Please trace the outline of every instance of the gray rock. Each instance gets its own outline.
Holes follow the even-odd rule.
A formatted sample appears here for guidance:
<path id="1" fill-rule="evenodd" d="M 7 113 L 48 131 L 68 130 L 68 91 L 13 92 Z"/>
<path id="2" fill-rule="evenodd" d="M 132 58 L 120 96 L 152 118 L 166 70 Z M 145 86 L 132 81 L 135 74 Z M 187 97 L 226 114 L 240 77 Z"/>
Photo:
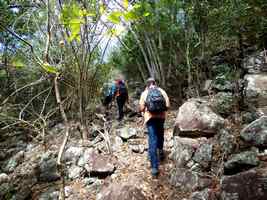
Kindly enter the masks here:
<path id="1" fill-rule="evenodd" d="M 92 150 L 88 156 L 88 158 L 86 161 L 85 168 L 88 173 L 92 176 L 96 176 L 103 177 L 107 176 L 113 173 L 115 169 L 115 167 L 112 162 L 112 158 L 109 156 L 100 154 Z"/>
<path id="2" fill-rule="evenodd" d="M 4 160 L 7 156 L 5 151 L 4 150 L 0 150 L 0 161 Z"/>
<path id="3" fill-rule="evenodd" d="M 216 78 L 212 81 L 211 85 L 211 89 L 217 91 L 234 91 L 235 87 L 234 83 L 229 80 L 228 81 L 225 75 L 219 75 L 221 76 L 216 76 Z"/>
<path id="4" fill-rule="evenodd" d="M 60 192 L 59 194 L 59 191 L 55 191 L 54 189 L 50 189 L 40 195 L 39 199 L 37 200 L 58 200 Z"/>
<path id="5" fill-rule="evenodd" d="M 137 135 L 137 130 L 135 128 L 127 127 L 127 126 L 120 129 L 117 131 L 119 137 L 120 136 L 123 140 L 127 140 L 133 137 L 136 137 Z"/>
<path id="6" fill-rule="evenodd" d="M 259 74 L 255 75 L 246 75 L 244 78 L 246 82 L 245 91 L 244 90 L 245 96 L 245 103 L 250 106 L 254 108 L 258 108 L 267 106 L 267 86 L 266 88 L 267 82 L 267 74 Z"/>
<path id="7" fill-rule="evenodd" d="M 220 114 L 224 115 L 228 115 L 232 114 L 235 110 L 236 107 L 238 106 L 237 97 L 234 97 L 232 93 L 228 92 L 220 92 L 213 96 L 213 97 L 211 100 L 211 106 L 214 110 L 215 111 Z"/>
<path id="8" fill-rule="evenodd" d="M 191 194 L 189 199 L 192 200 L 215 200 L 215 195 L 213 191 L 211 189 L 207 188 L 201 191 L 197 191 Z"/>
<path id="9" fill-rule="evenodd" d="M 204 168 L 208 168 L 209 167 L 212 160 L 212 153 L 213 145 L 208 143 L 205 143 L 201 145 L 196 151 L 194 155 L 193 160 L 198 163 Z"/>
<path id="10" fill-rule="evenodd" d="M 91 185 L 91 184 L 95 183 L 98 179 L 93 177 L 87 178 L 89 177 L 87 177 L 83 179 L 82 182 L 85 186 Z"/>
<path id="11" fill-rule="evenodd" d="M 31 189 L 38 181 L 37 179 L 38 175 L 37 164 L 32 162 L 24 162 L 18 166 L 14 171 L 11 176 L 10 184 L 13 184 L 11 185 L 12 191 L 11 189 L 13 195 L 11 199 L 22 200 L 28 199 L 30 196 L 32 192 Z"/>
<path id="12" fill-rule="evenodd" d="M 112 184 L 108 187 L 101 190 L 100 193 L 97 194 L 96 200 L 145 200 L 147 199 L 140 189 L 133 185 L 129 185 L 124 183 L 125 184 Z"/>
<path id="13" fill-rule="evenodd" d="M 240 152 L 242 153 L 232 155 L 224 165 L 224 168 L 225 174 L 235 174 L 248 169 L 259 165 L 259 160 L 257 156 L 257 152 L 255 151 L 247 151 L 243 152 Z"/>
<path id="14" fill-rule="evenodd" d="M 244 68 L 249 72 L 247 73 L 253 74 L 257 74 L 265 72 L 267 72 L 267 67 L 266 52 L 262 51 L 262 52 L 254 54 L 254 55 L 248 57 L 243 60 L 243 68 Z"/>
<path id="15" fill-rule="evenodd" d="M 248 124 L 254 121 L 260 117 L 260 114 L 255 111 L 244 111 L 246 112 L 242 112 L 241 115 L 242 124 Z"/>
<path id="16" fill-rule="evenodd" d="M 0 186 L 0 199 L 5 199 L 6 196 L 10 196 L 11 194 L 9 193 L 13 192 L 13 188 L 11 184 L 7 182 L 8 183 L 1 183 Z"/>
<path id="17" fill-rule="evenodd" d="M 231 176 L 226 176 L 222 177 L 221 182 L 221 192 L 220 199 L 223 200 L 230 200 L 234 199 L 243 200 L 266 200 L 267 198 L 266 182 L 267 178 L 267 171 L 266 167 L 261 169 L 253 169 Z"/>
<path id="18" fill-rule="evenodd" d="M 267 116 L 263 116 L 261 117 L 245 127 L 241 132 L 241 138 L 248 143 L 253 146 L 262 147 L 267 147 Z"/>
<path id="19" fill-rule="evenodd" d="M 86 148 L 83 154 L 80 158 L 78 162 L 78 166 L 83 167 L 84 167 L 87 162 L 90 158 L 91 153 L 95 150 L 92 148 L 88 148 L 87 150 Z"/>
<path id="20" fill-rule="evenodd" d="M 180 107 L 178 113 L 175 124 L 174 135 L 184 136 L 189 137 L 199 137 L 212 136 L 216 134 L 218 129 L 222 127 L 224 124 L 224 119 L 212 111 L 212 109 L 208 106 L 207 101 L 200 99 L 190 99 Z"/>
<path id="21" fill-rule="evenodd" d="M 10 179 L 8 175 L 4 173 L 1 173 L 0 176 L 0 184 L 8 182 Z"/>
<path id="22" fill-rule="evenodd" d="M 114 136 L 116 137 L 111 137 L 110 140 L 112 152 L 116 152 L 121 151 L 121 148 L 123 144 L 123 140 L 118 136 Z"/>
<path id="23" fill-rule="evenodd" d="M 199 144 L 199 141 L 196 139 L 187 138 L 183 138 L 176 136 L 175 136 L 173 140 L 173 147 L 170 157 L 174 162 L 176 167 L 182 168 L 186 166 L 187 164 L 191 159 L 196 148 L 198 148 Z"/>
<path id="24" fill-rule="evenodd" d="M 141 145 L 129 145 L 129 147 L 132 151 L 132 152 L 136 153 L 140 153 L 140 154 L 144 153 L 145 149 L 145 146 L 140 144 Z"/>
<path id="25" fill-rule="evenodd" d="M 221 149 L 221 152 L 225 154 L 225 155 L 229 155 L 230 154 L 235 150 L 236 146 L 235 141 L 235 137 L 232 135 L 231 135 L 229 131 L 225 129 L 221 129 L 219 132 L 218 137 L 218 142 Z"/>
<path id="26" fill-rule="evenodd" d="M 82 147 L 78 147 L 72 146 L 68 148 L 67 149 L 65 152 L 63 157 L 66 162 L 70 162 L 74 164 L 76 164 L 81 156 L 82 156 L 84 152 L 84 148 Z"/>
<path id="27" fill-rule="evenodd" d="M 73 165 L 69 168 L 68 167 L 67 174 L 68 172 L 68 177 L 71 179 L 75 179 L 82 178 L 80 177 L 84 174 L 85 170 L 81 167 Z"/>
<path id="28" fill-rule="evenodd" d="M 24 157 L 24 151 L 19 151 L 17 154 L 10 159 L 9 160 L 7 163 L 7 164 L 4 169 L 4 172 L 9 172 L 7 173 L 13 172 L 18 165 L 23 161 Z"/>
<path id="29" fill-rule="evenodd" d="M 203 189 L 211 185 L 211 179 L 204 177 L 205 176 L 202 177 L 200 173 L 194 172 L 190 170 L 183 168 L 175 168 L 177 169 L 173 169 L 170 174 L 170 184 L 176 187 L 183 189 L 183 191 L 185 191 L 192 192 L 197 190 L 198 189 Z"/>
<path id="30" fill-rule="evenodd" d="M 57 171 L 56 155 L 51 152 L 45 152 L 47 153 L 43 154 L 39 163 L 38 170 L 40 174 L 38 179 L 42 182 L 49 182 L 54 181 L 59 179 L 60 177 Z"/>

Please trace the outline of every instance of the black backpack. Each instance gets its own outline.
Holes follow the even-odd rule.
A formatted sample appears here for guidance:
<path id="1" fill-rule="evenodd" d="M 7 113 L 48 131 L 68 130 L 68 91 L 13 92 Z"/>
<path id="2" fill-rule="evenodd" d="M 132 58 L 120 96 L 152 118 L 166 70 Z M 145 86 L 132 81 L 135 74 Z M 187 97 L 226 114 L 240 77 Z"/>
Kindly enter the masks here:
<path id="1" fill-rule="evenodd" d="M 128 94 L 127 88 L 125 84 L 126 83 L 120 82 L 119 82 L 117 86 L 117 90 L 118 96 L 121 96 L 126 97 Z"/>
<path id="2" fill-rule="evenodd" d="M 152 113 L 159 113 L 163 112 L 167 110 L 166 101 L 160 90 L 156 87 L 148 89 L 148 92 L 145 104 L 148 111 Z"/>

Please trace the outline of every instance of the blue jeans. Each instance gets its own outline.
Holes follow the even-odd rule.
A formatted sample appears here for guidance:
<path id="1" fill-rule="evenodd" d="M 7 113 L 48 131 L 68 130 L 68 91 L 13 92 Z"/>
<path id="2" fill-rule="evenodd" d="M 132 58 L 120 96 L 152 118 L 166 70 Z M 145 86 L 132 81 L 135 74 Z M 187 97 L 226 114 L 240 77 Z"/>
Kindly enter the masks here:
<path id="1" fill-rule="evenodd" d="M 153 168 L 158 169 L 159 161 L 159 159 L 157 153 L 157 149 L 162 150 L 163 150 L 164 138 L 164 125 L 165 119 L 157 118 L 151 118 L 146 124 L 148 131 L 148 137 L 149 135 L 148 141 L 149 145 L 148 150 L 150 160 L 152 169 Z"/>

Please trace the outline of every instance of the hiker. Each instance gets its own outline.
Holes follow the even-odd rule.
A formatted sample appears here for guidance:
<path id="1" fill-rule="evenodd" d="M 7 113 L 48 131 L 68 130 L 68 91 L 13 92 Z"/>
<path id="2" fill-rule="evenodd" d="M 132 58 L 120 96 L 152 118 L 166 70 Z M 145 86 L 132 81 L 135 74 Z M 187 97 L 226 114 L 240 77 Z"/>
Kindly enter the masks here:
<path id="1" fill-rule="evenodd" d="M 144 123 L 146 124 L 148 132 L 148 142 L 149 146 L 148 149 L 148 153 L 151 164 L 151 172 L 154 177 L 159 174 L 158 166 L 159 164 L 159 160 L 163 161 L 164 157 L 163 145 L 164 143 L 164 124 L 167 110 L 170 106 L 169 98 L 164 90 L 157 86 L 154 78 L 148 78 L 146 88 L 141 95 L 139 103 L 140 108 L 140 112 L 142 112 L 144 117 Z"/>
<path id="2" fill-rule="evenodd" d="M 101 100 L 103 105 L 107 110 L 110 105 L 112 101 L 112 88 L 111 84 L 109 84 L 105 83 L 103 86 L 101 91 L 102 95 L 101 94 L 102 98 Z"/>
<path id="3" fill-rule="evenodd" d="M 120 79 L 116 79 L 114 83 L 111 88 L 111 93 L 114 99 L 116 98 L 118 109 L 118 116 L 117 120 L 121 121 L 123 118 L 124 117 L 123 108 L 126 102 L 128 102 L 128 91 L 124 80 Z"/>

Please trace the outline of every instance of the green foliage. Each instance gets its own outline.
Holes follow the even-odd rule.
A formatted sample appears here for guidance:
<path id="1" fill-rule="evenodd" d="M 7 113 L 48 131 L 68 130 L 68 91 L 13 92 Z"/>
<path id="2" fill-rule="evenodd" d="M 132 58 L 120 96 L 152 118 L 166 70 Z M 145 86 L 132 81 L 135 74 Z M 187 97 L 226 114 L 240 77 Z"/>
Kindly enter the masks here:
<path id="1" fill-rule="evenodd" d="M 68 41 L 70 42 L 75 39 L 79 41 L 80 41 L 80 37 L 79 32 L 80 34 L 80 28 L 83 23 L 84 23 L 83 16 L 87 15 L 87 13 L 86 11 L 81 9 L 78 4 L 74 3 L 70 5 L 64 5 L 64 6 L 61 13 L 60 20 L 63 24 L 66 27 L 70 29 L 71 33 L 70 37 L 68 37 Z"/>

